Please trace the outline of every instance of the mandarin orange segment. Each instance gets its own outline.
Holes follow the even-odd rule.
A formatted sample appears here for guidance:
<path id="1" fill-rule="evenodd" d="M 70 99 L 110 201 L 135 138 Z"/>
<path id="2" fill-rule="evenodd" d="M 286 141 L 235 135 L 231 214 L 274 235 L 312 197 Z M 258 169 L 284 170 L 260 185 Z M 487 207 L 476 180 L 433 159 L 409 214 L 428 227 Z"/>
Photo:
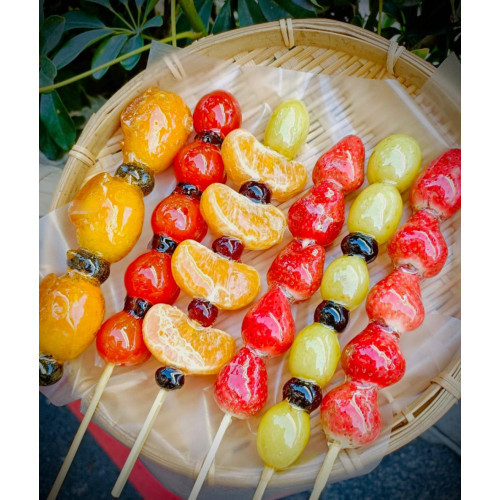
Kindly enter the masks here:
<path id="1" fill-rule="evenodd" d="M 307 181 L 307 171 L 304 165 L 298 162 L 290 160 L 259 142 L 251 133 L 243 129 L 236 129 L 228 134 L 223 143 L 221 150 L 223 160 L 227 175 L 239 187 L 244 183 L 251 180 L 263 182 L 271 189 L 273 198 L 280 202 L 285 201 L 302 191 Z"/>
<path id="2" fill-rule="evenodd" d="M 166 365 L 171 365 L 184 371 L 189 374 L 205 375 L 218 373 L 224 364 L 230 361 L 235 351 L 235 341 L 230 335 L 220 330 L 210 327 L 206 328 L 191 320 L 178 308 L 165 304 L 157 304 L 148 311 L 143 322 L 143 338 L 149 350 L 157 360 Z"/>
<path id="3" fill-rule="evenodd" d="M 146 165 L 155 173 L 159 173 L 168 167 L 177 153 L 186 142 L 193 127 L 193 122 L 190 110 L 181 97 L 174 93 L 162 91 L 155 87 L 151 87 L 142 94 L 131 101 L 123 111 L 121 117 L 121 124 L 124 137 L 122 147 L 124 163 L 138 163 Z"/>
<path id="4" fill-rule="evenodd" d="M 212 232 L 218 236 L 231 236 L 239 239 L 248 250 L 261 250 L 269 248 L 281 242 L 286 226 L 286 218 L 280 210 L 271 204 L 257 204 L 223 184 L 213 183 L 203 192 L 200 203 L 200 208 L 202 215 Z"/>
<path id="5" fill-rule="evenodd" d="M 224 258 L 194 240 L 186 240 L 178 245 L 172 257 L 172 274 L 178 286 L 188 295 L 195 298 L 201 298 L 211 302 L 221 309 L 230 310 L 240 309 L 251 303 L 256 297 L 260 288 L 260 276 L 254 268 L 244 264 Z"/>

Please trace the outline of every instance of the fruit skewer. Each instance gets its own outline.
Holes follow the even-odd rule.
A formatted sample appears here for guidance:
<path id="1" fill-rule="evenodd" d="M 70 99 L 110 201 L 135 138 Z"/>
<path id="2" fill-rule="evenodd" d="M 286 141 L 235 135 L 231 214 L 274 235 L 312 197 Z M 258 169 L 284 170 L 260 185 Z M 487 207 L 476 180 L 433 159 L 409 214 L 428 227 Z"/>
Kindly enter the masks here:
<path id="1" fill-rule="evenodd" d="M 420 148 L 413 138 L 403 135 L 393 135 L 377 144 L 369 159 L 367 170 L 369 185 L 356 197 L 349 212 L 347 225 L 350 232 L 341 243 L 343 256 L 336 259 L 327 267 L 323 276 L 320 289 L 323 300 L 315 310 L 314 323 L 304 328 L 296 337 L 292 345 L 288 363 L 292 377 L 283 387 L 283 401 L 270 408 L 262 417 L 257 433 L 257 451 L 265 465 L 253 499 L 260 499 L 275 471 L 289 467 L 299 458 L 309 439 L 310 427 L 309 414 L 321 404 L 321 390 L 334 375 L 340 356 L 340 347 L 337 334 L 342 332 L 347 326 L 350 312 L 362 303 L 369 289 L 369 274 L 367 265 L 378 256 L 378 246 L 386 242 L 397 228 L 401 217 L 403 204 L 400 192 L 408 188 L 420 168 L 421 158 Z M 330 167 L 319 164 L 316 176 L 328 176 Z"/>
<path id="2" fill-rule="evenodd" d="M 461 203 L 461 150 L 455 149 L 446 152 L 429 165 L 420 175 L 412 186 L 410 197 L 410 204 L 414 214 L 397 232 L 390 240 L 387 249 L 395 268 L 389 275 L 374 286 L 367 297 L 366 308 L 370 324 L 344 348 L 341 359 L 346 378 L 344 382 L 327 393 L 321 404 L 321 422 L 330 447 L 317 477 L 310 499 L 317 500 L 326 484 L 336 458 L 341 449 L 358 447 L 371 443 L 379 436 L 382 426 L 378 405 L 378 390 L 398 382 L 404 376 L 406 363 L 397 341 L 401 334 L 415 329 L 423 322 L 425 314 L 421 299 L 420 281 L 436 276 L 442 269 L 447 259 L 448 249 L 439 227 L 440 222 L 450 217 L 459 210 Z M 352 413 L 356 407 L 356 416 Z"/>

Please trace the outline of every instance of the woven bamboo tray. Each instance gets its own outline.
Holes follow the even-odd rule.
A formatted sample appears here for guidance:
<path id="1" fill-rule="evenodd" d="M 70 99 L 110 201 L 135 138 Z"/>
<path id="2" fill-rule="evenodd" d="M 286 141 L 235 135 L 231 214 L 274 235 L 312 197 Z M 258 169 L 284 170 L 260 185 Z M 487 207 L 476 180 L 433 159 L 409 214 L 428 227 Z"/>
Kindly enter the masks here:
<path id="1" fill-rule="evenodd" d="M 191 53 L 204 54 L 244 65 L 259 65 L 285 68 L 321 74 L 338 74 L 375 79 L 397 78 L 411 96 L 417 95 L 421 87 L 433 73 L 434 67 L 396 44 L 363 29 L 340 22 L 325 20 L 293 20 L 289 19 L 240 29 L 201 39 L 184 50 Z M 115 94 L 89 121 L 71 152 L 52 200 L 51 209 L 57 208 L 71 201 L 96 162 L 116 151 L 118 142 L 117 131 L 120 125 L 119 118 L 124 105 L 152 84 L 155 76 L 146 71 L 137 76 Z M 437 422 L 460 399 L 461 366 L 458 358 L 451 362 L 441 374 L 430 381 L 428 388 L 412 403 L 394 417 L 389 445 L 385 454 L 391 453 L 411 441 Z"/>

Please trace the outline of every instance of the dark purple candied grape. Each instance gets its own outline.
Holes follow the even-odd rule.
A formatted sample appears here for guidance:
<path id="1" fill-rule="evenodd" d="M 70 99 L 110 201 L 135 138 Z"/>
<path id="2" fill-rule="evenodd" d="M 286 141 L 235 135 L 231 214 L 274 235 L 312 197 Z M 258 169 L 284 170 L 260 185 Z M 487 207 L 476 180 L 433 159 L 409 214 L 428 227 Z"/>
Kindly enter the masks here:
<path id="1" fill-rule="evenodd" d="M 288 399 L 289 403 L 309 413 L 318 408 L 322 400 L 322 395 L 321 388 L 316 385 L 299 378 L 292 378 L 283 386 L 283 399 Z"/>
<path id="2" fill-rule="evenodd" d="M 144 299 L 132 297 L 127 296 L 125 300 L 124 310 L 128 312 L 137 318 L 143 318 L 147 312 L 152 306 L 152 304 Z"/>
<path id="3" fill-rule="evenodd" d="M 83 273 L 89 277 L 96 279 L 102 284 L 107 280 L 110 274 L 110 265 L 107 261 L 87 250 L 80 248 L 77 250 L 68 250 L 66 254 L 67 258 L 67 266 L 71 269 Z"/>
<path id="4" fill-rule="evenodd" d="M 378 243 L 372 236 L 359 232 L 347 234 L 341 242 L 341 248 L 344 255 L 356 255 L 364 258 L 367 263 L 369 263 L 376 259 L 378 252 Z"/>
<path id="5" fill-rule="evenodd" d="M 154 179 L 154 175 L 150 169 L 144 165 L 131 163 L 121 164 L 115 172 L 115 176 L 126 179 L 130 183 L 138 186 L 142 190 L 144 197 L 150 194 L 154 188 L 155 183 Z"/>
<path id="6" fill-rule="evenodd" d="M 166 253 L 172 255 L 177 247 L 177 243 L 171 239 L 166 236 L 158 234 L 154 234 L 152 239 L 147 248 L 152 249 L 162 253 Z"/>
<path id="7" fill-rule="evenodd" d="M 244 247 L 243 243 L 239 240 L 235 238 L 226 236 L 223 236 L 213 241 L 212 248 L 214 252 L 222 256 L 236 261 L 240 260 Z"/>
<path id="8" fill-rule="evenodd" d="M 318 305 L 314 314 L 314 321 L 332 328 L 339 333 L 345 329 L 349 321 L 349 311 L 341 305 L 333 301 L 325 300 Z"/>
<path id="9" fill-rule="evenodd" d="M 59 363 L 50 355 L 40 354 L 39 357 L 39 386 L 47 386 L 52 385 L 59 381 L 63 375 L 63 366 Z"/>
<path id="10" fill-rule="evenodd" d="M 218 315 L 218 309 L 215 305 L 208 301 L 201 299 L 193 299 L 188 306 L 188 314 L 189 318 L 196 321 L 204 327 L 208 327 L 213 325 Z"/>
<path id="11" fill-rule="evenodd" d="M 212 131 L 205 131 L 201 133 L 200 133 L 195 136 L 195 140 L 200 140 L 203 142 L 212 144 L 216 146 L 221 147 L 223 140 L 220 136 L 220 135 Z"/>
<path id="12" fill-rule="evenodd" d="M 185 379 L 183 372 L 175 368 L 171 367 L 164 367 L 158 369 L 155 374 L 155 379 L 157 384 L 162 388 L 170 391 L 179 389 L 183 387 Z"/>
<path id="13" fill-rule="evenodd" d="M 197 187 L 191 184 L 185 183 L 178 183 L 174 191 L 174 193 L 178 193 L 183 194 L 191 198 L 198 200 L 200 200 L 202 193 Z"/>
<path id="14" fill-rule="evenodd" d="M 263 183 L 258 182 L 254 181 L 249 181 L 240 186 L 239 193 L 256 203 L 263 204 L 269 204 L 271 201 L 271 192 L 269 188 Z"/>

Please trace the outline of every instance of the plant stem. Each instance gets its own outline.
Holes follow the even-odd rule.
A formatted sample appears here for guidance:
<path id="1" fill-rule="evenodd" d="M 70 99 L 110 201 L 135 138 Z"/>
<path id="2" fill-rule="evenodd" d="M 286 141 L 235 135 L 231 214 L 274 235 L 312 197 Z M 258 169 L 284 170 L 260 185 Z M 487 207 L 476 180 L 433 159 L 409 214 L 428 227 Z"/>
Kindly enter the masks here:
<path id="1" fill-rule="evenodd" d="M 198 13 L 194 5 L 193 0 L 179 0 L 179 3 L 191 26 L 196 32 L 202 33 L 202 36 L 206 36 L 207 32 L 205 26 Z"/>
<path id="2" fill-rule="evenodd" d="M 382 14 L 383 1 L 384 0 L 379 0 L 378 20 L 378 24 L 377 33 L 380 37 L 381 34 Z"/>
<path id="3" fill-rule="evenodd" d="M 175 16 L 176 8 L 176 4 L 175 0 L 170 0 L 171 8 L 171 34 L 173 39 L 172 44 L 175 48 L 177 46 L 176 35 L 176 14 Z"/>
<path id="4" fill-rule="evenodd" d="M 65 80 L 46 87 L 39 88 L 39 93 L 49 92 L 75 82 L 93 74 L 94 73 L 120 62 L 128 58 L 148 50 L 150 49 L 152 44 L 149 44 L 135 50 L 122 55 L 106 63 L 75 76 Z M 183 32 L 177 35 L 177 39 L 182 39 L 186 38 L 191 39 L 197 39 L 201 37 L 202 33 Z M 172 41 L 172 37 L 170 36 L 157 41 L 161 43 L 167 43 Z"/>
<path id="5" fill-rule="evenodd" d="M 131 20 L 131 21 L 134 26 L 136 30 L 138 27 L 132 14 L 129 7 L 128 2 L 125 5 L 127 11 Z"/>

